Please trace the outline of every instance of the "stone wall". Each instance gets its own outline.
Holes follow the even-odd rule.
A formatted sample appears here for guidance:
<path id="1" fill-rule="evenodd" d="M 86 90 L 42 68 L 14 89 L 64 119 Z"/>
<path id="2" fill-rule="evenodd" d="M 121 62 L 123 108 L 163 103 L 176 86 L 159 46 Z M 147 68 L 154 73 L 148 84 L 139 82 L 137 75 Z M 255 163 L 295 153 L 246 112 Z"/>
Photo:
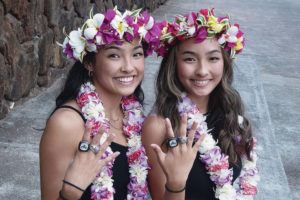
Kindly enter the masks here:
<path id="1" fill-rule="evenodd" d="M 50 86 L 49 85 L 53 79 L 53 72 L 63 70 L 67 65 L 65 58 L 62 57 L 61 51 L 55 42 L 63 40 L 62 28 L 64 27 L 69 31 L 80 26 L 88 14 L 90 9 L 94 6 L 94 12 L 102 12 L 109 8 L 113 8 L 116 4 L 121 9 L 128 9 L 143 8 L 152 11 L 167 0 L 0 0 L 0 97 L 0 119 L 4 117 L 10 111 L 10 107 L 14 102 L 18 102 L 23 98 L 29 95 L 33 88 Z"/>

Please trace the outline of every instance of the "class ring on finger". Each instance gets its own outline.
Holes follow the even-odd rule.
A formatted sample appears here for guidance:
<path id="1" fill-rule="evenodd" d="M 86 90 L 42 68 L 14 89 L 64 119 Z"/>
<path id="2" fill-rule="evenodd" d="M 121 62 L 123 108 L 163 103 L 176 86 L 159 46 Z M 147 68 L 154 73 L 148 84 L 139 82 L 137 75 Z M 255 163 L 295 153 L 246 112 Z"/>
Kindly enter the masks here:
<path id="1" fill-rule="evenodd" d="M 166 142 L 167 147 L 170 148 L 176 148 L 174 147 L 178 146 L 178 141 L 176 137 L 171 137 L 173 138 L 168 138 Z"/>
<path id="2" fill-rule="evenodd" d="M 181 136 L 177 138 L 179 144 L 186 144 L 188 142 L 188 138 L 185 136 Z"/>
<path id="3" fill-rule="evenodd" d="M 84 140 L 80 141 L 78 146 L 78 150 L 82 152 L 87 152 L 89 149 L 90 145 L 88 141 L 87 140 Z"/>
<path id="4" fill-rule="evenodd" d="M 100 150 L 100 146 L 98 145 L 91 144 L 89 148 L 94 154 L 97 154 Z"/>

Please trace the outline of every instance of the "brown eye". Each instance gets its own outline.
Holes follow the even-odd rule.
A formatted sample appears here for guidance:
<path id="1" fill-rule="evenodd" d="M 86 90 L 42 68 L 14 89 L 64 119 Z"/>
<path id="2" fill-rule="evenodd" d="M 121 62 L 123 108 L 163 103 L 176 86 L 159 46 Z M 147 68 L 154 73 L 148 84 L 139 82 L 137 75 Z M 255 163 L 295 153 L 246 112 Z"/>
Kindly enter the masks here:
<path id="1" fill-rule="evenodd" d="M 144 56 L 144 53 L 142 52 L 138 52 L 134 54 L 133 57 L 140 57 Z"/>
<path id="2" fill-rule="evenodd" d="M 194 62 L 196 60 L 194 58 L 190 57 L 189 58 L 185 58 L 184 61 L 187 62 Z"/>
<path id="3" fill-rule="evenodd" d="M 115 54 L 109 54 L 108 57 L 114 59 L 116 59 L 120 57 L 119 55 Z"/>
<path id="4" fill-rule="evenodd" d="M 210 57 L 209 60 L 213 62 L 216 62 L 220 60 L 220 58 L 218 57 Z"/>

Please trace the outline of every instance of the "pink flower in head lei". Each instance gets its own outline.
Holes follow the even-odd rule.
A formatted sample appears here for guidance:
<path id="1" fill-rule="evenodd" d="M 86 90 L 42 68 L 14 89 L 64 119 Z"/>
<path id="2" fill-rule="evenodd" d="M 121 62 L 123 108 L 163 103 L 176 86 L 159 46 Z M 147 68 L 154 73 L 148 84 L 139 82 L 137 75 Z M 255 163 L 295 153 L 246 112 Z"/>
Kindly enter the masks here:
<path id="1" fill-rule="evenodd" d="M 141 13 L 141 9 L 130 11 L 126 10 L 123 14 L 116 7 L 113 9 L 109 9 L 105 14 L 99 13 L 94 15 L 91 9 L 89 18 L 80 29 L 71 31 L 69 35 L 64 32 L 66 36 L 63 44 L 58 44 L 63 47 L 63 53 L 69 58 L 82 62 L 85 55 L 89 52 L 97 52 L 97 49 L 104 45 L 117 44 L 122 44 L 123 41 L 132 42 L 136 38 L 140 38 L 144 47 L 145 53 L 146 56 L 152 54 L 153 50 L 157 49 L 160 43 L 161 27 L 161 23 L 155 22 L 154 18 L 145 11 Z"/>
<path id="2" fill-rule="evenodd" d="M 192 12 L 186 15 L 180 15 L 176 16 L 174 22 L 165 22 L 160 40 L 161 40 L 161 44 L 157 50 L 158 55 L 165 56 L 169 48 L 178 42 L 191 38 L 195 38 L 195 42 L 199 43 L 208 38 L 216 38 L 221 46 L 224 50 L 229 52 L 231 58 L 234 58 L 236 54 L 240 53 L 244 47 L 244 42 L 243 33 L 240 29 L 238 24 L 231 25 L 228 16 L 222 17 L 217 17 L 214 13 L 214 9 L 202 9 L 198 12 Z"/>

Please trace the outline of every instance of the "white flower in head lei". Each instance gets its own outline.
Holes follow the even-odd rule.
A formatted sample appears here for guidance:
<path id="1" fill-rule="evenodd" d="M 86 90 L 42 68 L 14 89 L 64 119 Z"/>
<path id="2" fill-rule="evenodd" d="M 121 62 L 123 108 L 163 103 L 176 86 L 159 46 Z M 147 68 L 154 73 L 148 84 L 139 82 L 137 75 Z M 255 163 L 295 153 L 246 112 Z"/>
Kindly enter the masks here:
<path id="1" fill-rule="evenodd" d="M 123 132 L 127 139 L 128 145 L 127 157 L 129 165 L 130 181 L 127 187 L 128 191 L 127 198 L 129 200 L 143 200 L 148 198 L 148 190 L 146 178 L 148 173 L 149 166 L 148 165 L 144 147 L 142 146 L 141 139 L 141 132 L 142 124 L 145 118 L 142 111 L 142 106 L 134 95 L 123 97 L 121 101 L 121 105 L 124 114 L 123 125 Z M 77 97 L 77 102 L 81 108 L 84 116 L 87 120 L 87 123 L 92 124 L 92 128 L 91 137 L 95 136 L 101 127 L 105 130 L 104 137 L 107 137 L 110 127 L 109 120 L 105 117 L 105 113 L 103 105 L 97 92 L 94 85 L 88 82 L 80 87 L 80 91 Z M 91 199 L 95 200 L 99 199 L 112 200 L 115 191 L 113 187 L 112 171 L 113 163 L 110 163 L 102 168 L 101 172 L 96 177 L 91 188 Z M 101 159 L 105 158 L 113 152 L 109 146 Z M 96 107 L 97 112 L 94 111 Z"/>
<path id="2" fill-rule="evenodd" d="M 188 118 L 188 125 L 187 129 L 190 130 L 194 121 L 198 122 L 198 126 L 195 134 L 195 138 L 199 139 L 200 135 L 205 135 L 204 139 L 201 144 L 199 148 L 200 157 L 199 158 L 205 165 L 211 180 L 213 181 L 216 186 L 215 195 L 216 198 L 222 200 L 251 200 L 256 195 L 257 191 L 257 183 L 259 180 L 258 170 L 256 166 L 257 159 L 257 155 L 255 151 L 256 144 L 256 140 L 254 137 L 254 148 L 251 154 L 252 160 L 248 160 L 246 155 L 241 156 L 242 164 L 242 168 L 241 173 L 238 179 L 238 187 L 236 190 L 232 184 L 233 174 L 232 169 L 229 169 L 229 165 L 228 156 L 222 153 L 221 149 L 217 144 L 212 135 L 210 134 L 205 121 L 207 116 L 202 115 L 196 105 L 189 99 L 185 93 L 182 96 L 182 101 L 178 102 L 178 110 L 180 115 L 187 114 Z M 239 121 L 242 122 L 241 118 Z"/>
<path id="3" fill-rule="evenodd" d="M 97 52 L 97 49 L 104 45 L 116 44 L 120 44 L 125 41 L 132 42 L 136 38 L 140 39 L 144 45 L 145 55 L 149 55 L 159 47 L 161 31 L 163 24 L 155 22 L 153 17 L 149 15 L 146 11 L 141 13 L 141 9 L 130 11 L 126 10 L 123 14 L 116 8 L 107 10 L 105 14 L 100 13 L 93 15 L 93 10 L 91 9 L 89 18 L 80 29 L 71 31 L 69 35 L 64 32 L 66 36 L 64 40 L 63 44 L 59 44 L 63 49 L 63 53 L 69 58 L 82 62 L 85 55 L 89 52 Z"/>

